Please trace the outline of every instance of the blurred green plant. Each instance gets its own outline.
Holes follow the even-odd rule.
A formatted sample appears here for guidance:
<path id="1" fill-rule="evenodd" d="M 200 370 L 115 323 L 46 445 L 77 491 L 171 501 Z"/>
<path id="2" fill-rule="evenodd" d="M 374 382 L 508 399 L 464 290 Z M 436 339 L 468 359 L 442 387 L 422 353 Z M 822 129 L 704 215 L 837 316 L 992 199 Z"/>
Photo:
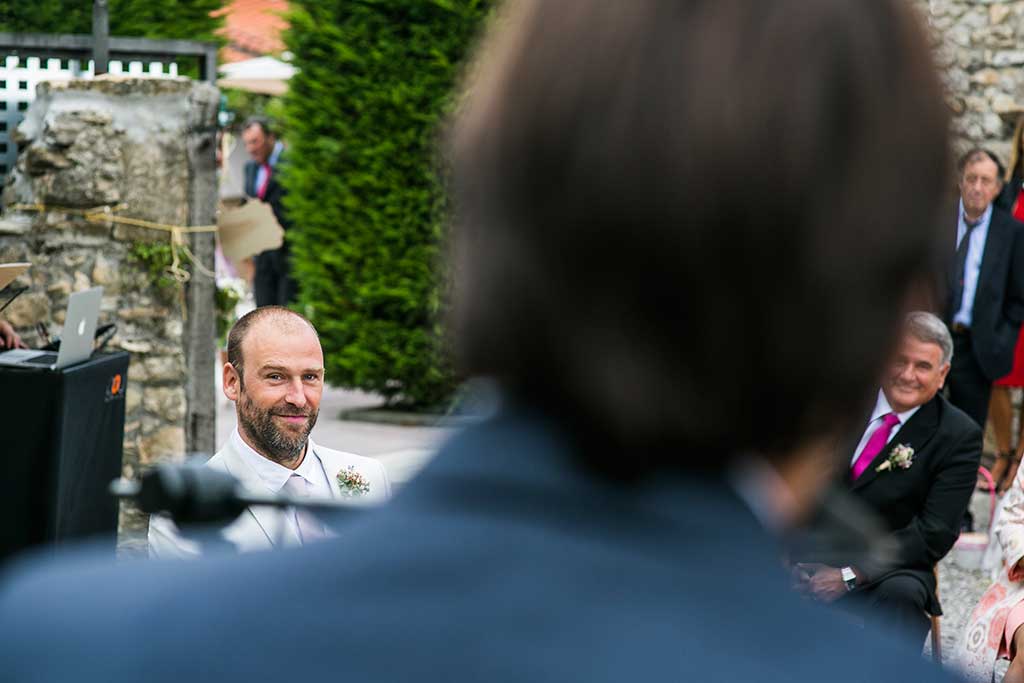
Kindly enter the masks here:
<path id="1" fill-rule="evenodd" d="M 284 123 L 288 131 L 286 158 L 281 178 L 288 193 L 284 200 L 293 225 L 288 234 L 295 275 L 300 285 L 300 310 L 309 311 L 322 339 L 328 376 L 335 383 L 382 394 L 393 406 L 416 407 L 443 404 L 456 386 L 439 320 L 445 275 L 439 270 L 444 198 L 437 172 L 436 141 L 438 124 L 453 100 L 453 87 L 472 41 L 490 8 L 487 0 L 300 0 L 292 4 L 285 41 L 298 70 L 284 98 Z"/>
<path id="2" fill-rule="evenodd" d="M 231 115 L 231 121 L 228 127 L 238 133 L 245 120 L 253 116 L 260 116 L 268 118 L 274 124 L 275 132 L 279 138 L 286 137 L 288 131 L 283 127 L 284 113 L 284 104 L 281 97 L 249 92 L 243 90 L 231 88 L 222 88 L 221 92 L 226 98 L 225 108 Z"/>
<path id="3" fill-rule="evenodd" d="M 226 0 L 166 0 L 159 2 L 148 0 L 109 0 L 108 4 L 110 35 L 162 39 L 182 39 L 223 42 L 222 38 L 215 33 L 224 23 L 223 14 L 216 11 L 223 9 Z M 22 0 L 0 0 L 0 32 L 18 32 L 92 34 L 92 2 L 88 0 L 35 0 L 29 3 Z"/>
<path id="4" fill-rule="evenodd" d="M 174 259 L 174 247 L 166 242 L 132 242 L 128 248 L 127 254 L 130 260 L 141 266 L 166 302 L 172 302 L 179 290 L 179 283 L 172 275 L 170 269 Z M 191 261 L 186 251 L 179 250 L 179 263 L 182 268 L 187 268 Z"/>
<path id="5" fill-rule="evenodd" d="M 235 321 L 235 310 L 237 305 L 243 297 L 243 286 L 239 281 L 230 280 L 218 283 L 215 295 L 215 304 L 218 344 L 220 348 L 225 348 L 228 334 Z"/>

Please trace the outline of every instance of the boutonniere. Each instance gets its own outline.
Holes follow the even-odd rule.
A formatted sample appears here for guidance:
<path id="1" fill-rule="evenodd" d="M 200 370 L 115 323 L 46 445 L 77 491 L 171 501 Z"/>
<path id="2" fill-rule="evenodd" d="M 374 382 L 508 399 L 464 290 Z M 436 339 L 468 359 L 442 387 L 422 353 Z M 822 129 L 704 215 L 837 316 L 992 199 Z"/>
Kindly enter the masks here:
<path id="1" fill-rule="evenodd" d="M 370 485 L 366 478 L 360 473 L 356 471 L 354 465 L 349 465 L 346 469 L 339 471 L 336 476 L 337 481 L 341 492 L 343 496 L 351 498 L 361 496 L 367 494 L 370 489 Z"/>
<path id="2" fill-rule="evenodd" d="M 911 446 L 904 444 L 899 444 L 893 448 L 888 458 L 876 467 L 876 472 L 880 472 L 897 468 L 902 469 L 909 469 L 913 462 L 914 450 Z"/>

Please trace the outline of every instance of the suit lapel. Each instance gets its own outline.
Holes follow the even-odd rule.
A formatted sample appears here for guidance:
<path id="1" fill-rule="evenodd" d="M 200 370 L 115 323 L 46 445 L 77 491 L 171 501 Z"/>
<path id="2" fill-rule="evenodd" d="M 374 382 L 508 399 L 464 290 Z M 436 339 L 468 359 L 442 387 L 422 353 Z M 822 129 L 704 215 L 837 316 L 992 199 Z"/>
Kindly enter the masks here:
<path id="1" fill-rule="evenodd" d="M 244 191 L 247 196 L 252 197 L 256 197 L 255 179 L 258 167 L 256 166 L 254 162 L 248 162 L 245 166 Z"/>
<path id="2" fill-rule="evenodd" d="M 939 421 L 939 399 L 937 396 L 922 406 L 899 430 L 886 446 L 872 461 L 866 470 L 855 480 L 850 485 L 850 490 L 854 491 L 863 488 L 882 474 L 875 469 L 888 458 L 893 448 L 901 444 L 910 446 L 918 457 L 923 453 L 926 446 L 936 432 Z"/>
<path id="3" fill-rule="evenodd" d="M 992 264 L 999 258 L 1004 250 L 1004 238 L 1003 226 L 996 209 L 993 207 L 990 219 L 978 275 L 975 298 L 977 301 L 977 292 L 981 292 L 981 287 L 986 275 L 992 273 Z"/>
<path id="4" fill-rule="evenodd" d="M 267 488 L 254 470 L 248 466 L 234 448 L 230 438 L 224 449 L 224 464 L 229 473 L 237 479 L 244 488 L 261 492 L 267 492 Z M 259 506 L 248 506 L 244 514 L 251 515 L 266 536 L 269 543 L 273 546 L 277 545 L 282 533 L 282 526 L 285 522 L 281 512 L 271 507 Z"/>
<path id="5" fill-rule="evenodd" d="M 310 450 L 319 459 L 330 486 L 332 494 L 332 498 L 337 499 L 341 498 L 340 490 L 337 479 L 337 473 L 343 469 L 344 463 L 328 449 L 319 448 L 310 438 L 309 443 Z"/>

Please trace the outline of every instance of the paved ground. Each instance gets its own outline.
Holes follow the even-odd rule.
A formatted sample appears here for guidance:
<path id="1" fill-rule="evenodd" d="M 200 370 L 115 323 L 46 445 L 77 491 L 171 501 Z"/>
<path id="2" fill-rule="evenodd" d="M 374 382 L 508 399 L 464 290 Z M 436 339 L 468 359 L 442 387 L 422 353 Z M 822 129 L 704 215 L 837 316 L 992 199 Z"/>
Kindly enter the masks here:
<path id="1" fill-rule="evenodd" d="M 955 548 L 939 565 L 939 592 L 944 614 L 940 621 L 941 636 L 944 662 L 949 664 L 958 641 L 964 632 L 969 616 L 980 597 L 991 583 L 988 572 L 978 569 L 970 569 L 963 566 L 962 557 Z M 976 491 L 971 505 L 979 532 L 987 529 L 989 510 L 989 494 Z M 1009 662 L 1001 662 L 996 668 L 996 681 L 1001 681 Z M 925 649 L 925 653 L 930 653 L 930 642 Z"/>

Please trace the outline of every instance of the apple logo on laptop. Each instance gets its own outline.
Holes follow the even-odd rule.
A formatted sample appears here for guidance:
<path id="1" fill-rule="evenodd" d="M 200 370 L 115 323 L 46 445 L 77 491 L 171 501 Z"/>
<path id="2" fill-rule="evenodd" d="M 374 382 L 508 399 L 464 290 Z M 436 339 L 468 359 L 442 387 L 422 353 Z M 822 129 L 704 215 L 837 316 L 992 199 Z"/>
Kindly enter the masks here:
<path id="1" fill-rule="evenodd" d="M 83 319 L 78 323 L 77 333 L 80 338 L 84 333 L 86 325 L 86 321 Z"/>

